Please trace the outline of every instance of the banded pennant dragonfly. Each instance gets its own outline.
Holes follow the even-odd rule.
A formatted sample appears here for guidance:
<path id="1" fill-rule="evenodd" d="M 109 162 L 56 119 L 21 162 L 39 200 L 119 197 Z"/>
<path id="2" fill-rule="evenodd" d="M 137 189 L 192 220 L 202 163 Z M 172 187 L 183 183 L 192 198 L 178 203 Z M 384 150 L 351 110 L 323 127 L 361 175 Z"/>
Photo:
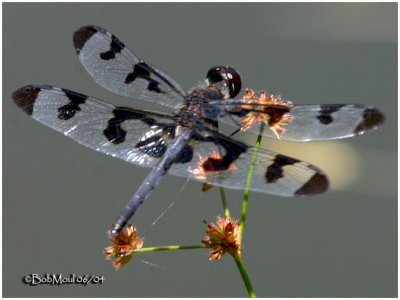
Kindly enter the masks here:
<path id="1" fill-rule="evenodd" d="M 69 90 L 47 85 L 30 85 L 19 88 L 12 95 L 15 104 L 34 119 L 60 132 L 85 146 L 131 163 L 152 169 L 124 209 L 111 230 L 114 235 L 121 231 L 142 203 L 167 173 L 193 179 L 210 185 L 236 189 L 244 189 L 250 162 L 255 149 L 222 133 L 217 129 L 220 122 L 257 134 L 260 122 L 265 122 L 271 130 L 264 130 L 264 135 L 294 141 L 329 140 L 355 136 L 376 128 L 384 122 L 384 115 L 375 108 L 356 104 L 295 105 L 274 96 L 247 90 L 240 97 L 241 77 L 233 67 L 218 66 L 210 69 L 204 82 L 185 92 L 178 83 L 158 69 L 149 65 L 134 54 L 114 35 L 101 27 L 89 25 L 81 28 L 74 33 L 73 40 L 76 52 L 83 66 L 99 85 L 117 94 L 160 104 L 174 109 L 175 113 L 165 113 L 118 106 Z M 260 149 L 255 165 L 255 169 L 251 190 L 281 196 L 294 196 L 318 194 L 328 190 L 328 180 L 323 171 L 308 163 L 266 150 Z"/>

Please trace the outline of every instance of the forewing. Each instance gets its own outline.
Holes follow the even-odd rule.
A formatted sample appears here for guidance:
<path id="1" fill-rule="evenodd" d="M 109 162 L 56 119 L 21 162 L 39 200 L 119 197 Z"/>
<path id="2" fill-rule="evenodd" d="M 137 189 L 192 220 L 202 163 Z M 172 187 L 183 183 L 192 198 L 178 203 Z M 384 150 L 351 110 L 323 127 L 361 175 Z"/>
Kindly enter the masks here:
<path id="1" fill-rule="evenodd" d="M 81 144 L 93 149 L 138 165 L 149 167 L 154 166 L 162 156 L 175 132 L 175 119 L 171 115 L 140 110 L 124 107 L 116 107 L 110 104 L 75 92 L 55 87 L 42 85 L 29 85 L 16 90 L 12 95 L 14 102 L 24 111 L 38 121 L 60 132 Z"/>
<path id="2" fill-rule="evenodd" d="M 170 170 L 170 173 L 179 176 L 186 177 L 217 186 L 233 189 L 245 189 L 248 174 L 252 159 L 255 149 L 244 144 L 236 141 L 216 132 L 212 133 L 208 129 L 208 132 L 197 133 L 193 138 L 184 153 L 191 155 L 182 155 L 182 157 L 191 158 L 182 163 L 175 163 Z M 259 149 L 257 158 L 255 162 L 254 173 L 250 190 L 265 193 L 282 196 L 296 196 L 318 194 L 324 192 L 328 189 L 328 180 L 325 174 L 316 167 L 308 163 L 263 149 Z"/>
<path id="3" fill-rule="evenodd" d="M 285 130 L 281 136 L 281 140 L 296 141 L 329 140 L 351 137 L 355 135 L 359 135 L 377 128 L 384 123 L 384 116 L 380 111 L 375 108 L 363 105 L 355 104 L 324 104 L 322 105 L 296 105 L 288 109 L 288 113 L 293 117 L 293 120 L 287 124 L 282 126 Z M 234 101 L 229 101 L 225 106 L 223 102 L 217 105 L 221 113 L 218 121 L 237 127 L 241 128 L 241 122 L 246 115 L 246 111 L 240 112 L 237 108 L 238 104 Z M 282 116 L 286 110 L 272 109 L 270 115 L 276 118 Z M 246 130 L 257 135 L 259 131 L 259 123 Z M 263 135 L 269 137 L 275 137 L 274 131 L 265 129 Z M 258 110 L 250 112 L 261 114 L 266 113 Z M 244 102 L 235 101 L 239 104 Z"/>
<path id="4" fill-rule="evenodd" d="M 73 39 L 75 49 L 82 64 L 88 72 L 99 85 L 117 94 L 142 100 L 144 100 L 175 108 L 179 107 L 182 103 L 185 93 L 179 84 L 159 70 L 151 66 L 140 59 L 131 51 L 115 36 L 106 30 L 97 26 L 89 25 L 81 28 L 74 33 Z"/>

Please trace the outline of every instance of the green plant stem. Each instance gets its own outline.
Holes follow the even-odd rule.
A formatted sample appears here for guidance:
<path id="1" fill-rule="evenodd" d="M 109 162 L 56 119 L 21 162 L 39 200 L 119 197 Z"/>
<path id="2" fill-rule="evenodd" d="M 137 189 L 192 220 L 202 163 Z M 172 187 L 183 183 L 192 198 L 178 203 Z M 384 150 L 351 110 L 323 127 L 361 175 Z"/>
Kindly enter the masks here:
<path id="1" fill-rule="evenodd" d="M 256 143 L 254 151 L 252 157 L 248 175 L 245 188 L 242 204 L 241 218 L 240 220 L 239 241 L 242 246 L 243 233 L 244 232 L 246 221 L 248 203 L 249 195 L 249 191 L 251 186 L 252 180 L 254 174 L 255 164 L 257 157 L 258 151 L 260 147 L 262 138 L 262 134 L 266 125 L 263 122 L 260 126 L 259 132 Z M 240 253 L 236 253 L 233 257 L 235 261 L 241 275 L 244 283 L 248 292 L 249 297 L 255 298 L 256 296 L 255 292 L 252 286 L 251 281 L 247 273 Z"/>
<path id="2" fill-rule="evenodd" d="M 266 124 L 262 123 L 261 123 L 253 155 L 252 157 L 248 175 L 244 194 L 242 203 L 242 207 L 240 223 L 239 239 L 240 243 L 242 243 L 243 235 L 245 228 L 246 218 L 247 214 L 247 210 L 249 195 L 249 190 L 251 186 L 252 180 L 254 174 L 254 170 L 255 164 L 257 158 L 258 150 L 260 147 L 262 138 L 262 134 L 264 130 Z"/>
<path id="3" fill-rule="evenodd" d="M 226 199 L 224 188 L 219 188 L 222 202 L 224 213 L 226 218 L 230 218 L 230 213 Z"/>
<path id="4" fill-rule="evenodd" d="M 195 245 L 185 246 L 173 245 L 171 246 L 167 246 L 153 247 L 149 247 L 137 249 L 136 248 L 135 253 L 144 253 L 148 252 L 165 251 L 169 251 L 184 250 L 193 249 L 206 248 L 205 245 Z"/>
<path id="5" fill-rule="evenodd" d="M 246 288 L 248 293 L 249 297 L 253 298 L 257 297 L 254 290 L 249 277 L 245 269 L 242 259 L 240 255 L 234 255 L 233 257 L 235 261 L 240 273 Z"/>

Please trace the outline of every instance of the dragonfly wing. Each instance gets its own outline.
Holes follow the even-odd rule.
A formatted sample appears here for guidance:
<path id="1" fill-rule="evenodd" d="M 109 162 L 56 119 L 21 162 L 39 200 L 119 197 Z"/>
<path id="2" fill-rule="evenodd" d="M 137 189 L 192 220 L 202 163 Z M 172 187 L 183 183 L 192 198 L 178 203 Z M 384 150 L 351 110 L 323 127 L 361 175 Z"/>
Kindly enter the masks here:
<path id="1" fill-rule="evenodd" d="M 81 28 L 74 33 L 73 39 L 75 49 L 82 64 L 87 71 L 99 85 L 115 93 L 120 95 L 148 101 L 174 108 L 178 108 L 183 103 L 183 99 L 186 94 L 177 82 L 159 70 L 146 63 L 139 58 L 120 41 L 117 37 L 106 30 L 97 26 L 89 25 Z"/>
<path id="2" fill-rule="evenodd" d="M 144 167 L 153 167 L 160 160 L 168 145 L 175 133 L 175 117 L 171 115 L 124 107 L 117 107 L 106 102 L 71 91 L 51 86 L 39 85 L 29 85 L 15 91 L 12 96 L 15 103 L 28 114 L 38 121 L 60 132 L 81 144 L 95 150 Z"/>
<path id="3" fill-rule="evenodd" d="M 190 143 L 185 151 L 191 155 L 185 155 L 191 159 L 179 164 L 174 164 L 170 170 L 170 173 L 178 176 L 187 177 L 213 185 L 233 189 L 245 189 L 248 174 L 252 159 L 255 149 L 212 130 L 208 129 L 202 132 L 197 130 Z M 281 196 L 296 196 L 318 194 L 324 192 L 328 189 L 328 180 L 324 172 L 311 164 L 266 150 L 259 149 L 257 158 L 255 164 L 254 174 L 250 190 Z"/>
<path id="4" fill-rule="evenodd" d="M 242 121 L 247 115 L 247 113 L 258 114 L 268 114 L 267 118 L 263 119 L 282 117 L 286 112 L 294 118 L 287 124 L 282 126 L 285 130 L 281 137 L 282 140 L 295 141 L 303 141 L 326 140 L 340 139 L 362 134 L 375 129 L 382 125 L 384 121 L 384 116 L 380 111 L 375 108 L 364 105 L 356 104 L 335 104 L 313 105 L 296 105 L 290 108 L 284 109 L 269 109 L 268 104 L 264 110 L 249 111 L 237 109 L 237 105 L 243 105 L 243 101 L 235 101 L 238 103 L 236 106 L 234 101 L 229 101 L 223 109 L 224 103 L 218 104 L 221 113 L 218 121 L 237 127 L 241 127 Z M 255 124 L 246 130 L 257 135 L 259 131 L 259 124 Z M 275 137 L 273 130 L 265 130 L 263 135 L 269 137 Z"/>

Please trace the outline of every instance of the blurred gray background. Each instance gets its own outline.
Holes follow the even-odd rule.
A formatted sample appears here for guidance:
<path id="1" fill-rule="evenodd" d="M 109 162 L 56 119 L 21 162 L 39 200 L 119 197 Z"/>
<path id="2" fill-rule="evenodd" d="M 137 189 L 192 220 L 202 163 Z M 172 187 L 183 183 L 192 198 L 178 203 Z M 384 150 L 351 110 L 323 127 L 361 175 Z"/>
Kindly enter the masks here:
<path id="1" fill-rule="evenodd" d="M 246 297 L 246 291 L 233 260 L 228 255 L 216 262 L 209 262 L 207 250 L 199 250 L 138 254 L 130 264 L 116 273 L 101 251 L 108 243 L 105 233 L 149 171 L 87 149 L 27 117 L 12 102 L 10 96 L 15 89 L 30 83 L 45 83 L 71 89 L 118 104 L 162 110 L 162 107 L 116 96 L 96 85 L 79 63 L 72 45 L 72 33 L 83 25 L 95 24 L 109 29 L 139 56 L 172 76 L 186 89 L 204 78 L 208 69 L 215 65 L 231 64 L 241 72 L 245 86 L 278 94 L 297 103 L 360 103 L 378 107 L 387 115 L 384 127 L 366 135 L 338 142 L 301 144 L 263 140 L 263 147 L 312 162 L 326 171 L 330 177 L 332 188 L 327 194 L 311 198 L 291 199 L 251 193 L 243 250 L 243 258 L 257 294 L 264 297 L 397 297 L 397 3 L 301 4 L 286 3 L 118 4 L 29 4 L 3 3 L 3 297 Z M 199 244 L 206 230 L 202 220 L 213 221 L 222 211 L 218 188 L 202 194 L 200 184 L 168 175 L 135 216 L 134 223 L 147 246 Z M 101 285 L 28 286 L 22 283 L 22 277 L 32 273 L 104 275 L 106 281 Z M 233 217 L 239 218 L 242 192 L 226 191 Z M 237 135 L 243 140 L 254 144 L 255 136 Z M 151 224 L 174 202 L 174 206 L 155 224 Z"/>

